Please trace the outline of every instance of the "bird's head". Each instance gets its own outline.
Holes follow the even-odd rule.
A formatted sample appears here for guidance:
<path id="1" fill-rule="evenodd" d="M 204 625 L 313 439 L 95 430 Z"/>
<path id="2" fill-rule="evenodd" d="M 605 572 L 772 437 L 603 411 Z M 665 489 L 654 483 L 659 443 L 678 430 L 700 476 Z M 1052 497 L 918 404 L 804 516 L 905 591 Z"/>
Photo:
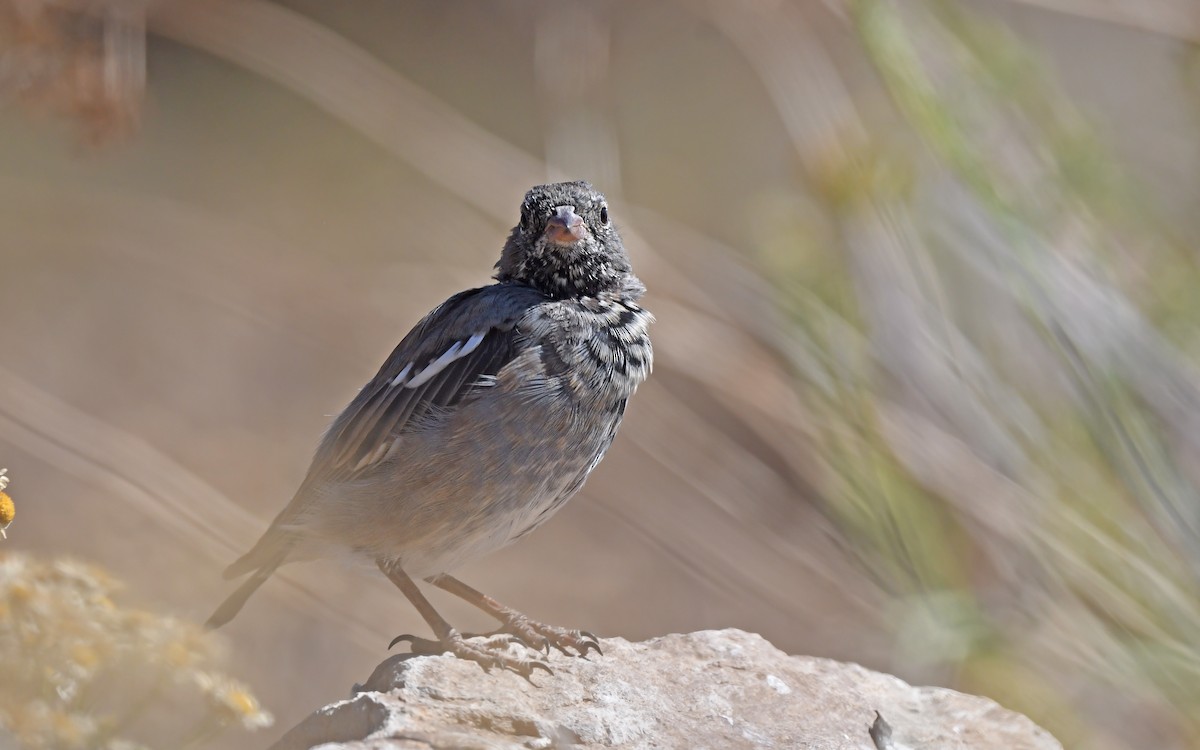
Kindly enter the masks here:
<path id="1" fill-rule="evenodd" d="M 520 219 L 508 238 L 497 267 L 497 281 L 525 283 L 556 299 L 583 296 L 595 296 L 605 291 L 619 291 L 639 282 L 632 276 L 630 263 L 619 236 L 610 218 L 608 205 L 603 195 L 586 182 L 576 181 L 536 186 L 527 193 L 521 207 Z"/>

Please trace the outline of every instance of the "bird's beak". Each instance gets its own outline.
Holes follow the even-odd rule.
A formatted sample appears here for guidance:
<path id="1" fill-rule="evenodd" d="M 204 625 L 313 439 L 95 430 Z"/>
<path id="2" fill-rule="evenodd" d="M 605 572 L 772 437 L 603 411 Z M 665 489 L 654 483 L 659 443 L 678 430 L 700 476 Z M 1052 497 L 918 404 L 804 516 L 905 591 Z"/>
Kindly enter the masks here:
<path id="1" fill-rule="evenodd" d="M 581 217 L 576 214 L 572 206 L 557 206 L 554 215 L 548 220 L 544 233 L 551 241 L 560 244 L 570 244 L 584 238 L 586 231 L 586 227 Z"/>

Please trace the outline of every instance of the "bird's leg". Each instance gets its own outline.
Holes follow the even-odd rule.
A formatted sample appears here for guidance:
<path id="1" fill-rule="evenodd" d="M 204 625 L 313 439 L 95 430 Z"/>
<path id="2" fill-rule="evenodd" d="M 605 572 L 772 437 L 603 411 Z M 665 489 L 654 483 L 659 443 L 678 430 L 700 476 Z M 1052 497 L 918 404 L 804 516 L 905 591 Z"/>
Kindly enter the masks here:
<path id="1" fill-rule="evenodd" d="M 585 631 L 566 629 L 533 621 L 521 613 L 502 604 L 449 575 L 441 575 L 427 580 L 431 583 L 461 598 L 494 617 L 503 624 L 498 632 L 512 634 L 531 647 L 542 648 L 547 654 L 551 646 L 570 656 L 569 648 L 574 648 L 579 656 L 585 656 L 591 648 L 602 654 L 598 640 L 594 635 Z"/>
<path id="2" fill-rule="evenodd" d="M 402 641 L 408 641 L 413 644 L 413 651 L 419 653 L 435 653 L 448 651 L 461 658 L 476 662 L 487 671 L 493 667 L 512 670 L 528 678 L 534 669 L 540 669 L 552 674 L 550 668 L 543 661 L 515 658 L 496 649 L 505 644 L 499 641 L 480 644 L 469 642 L 438 613 L 420 591 L 416 584 L 396 562 L 377 560 L 378 567 L 401 591 L 414 606 L 434 632 L 437 639 L 436 643 L 409 635 L 399 636 L 389 644 L 389 648 Z"/>

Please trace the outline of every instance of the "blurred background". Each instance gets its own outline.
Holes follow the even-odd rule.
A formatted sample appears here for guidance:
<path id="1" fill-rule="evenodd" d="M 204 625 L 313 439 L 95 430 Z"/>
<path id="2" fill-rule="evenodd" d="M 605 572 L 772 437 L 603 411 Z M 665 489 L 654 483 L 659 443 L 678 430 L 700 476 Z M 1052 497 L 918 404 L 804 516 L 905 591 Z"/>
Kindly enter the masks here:
<path id="1" fill-rule="evenodd" d="M 783 650 L 858 662 L 908 680 L 987 695 L 1046 726 L 1069 748 L 1188 748 L 1200 745 L 1200 370 L 1200 211 L 1200 9 L 1190 0 L 793 0 L 636 2 L 0 0 L 0 465 L 8 468 L 17 517 L 0 547 L 9 575 L 0 592 L 0 650 L 12 659 L 21 575 L 63 556 L 98 566 L 125 583 L 121 604 L 200 623 L 231 588 L 219 571 L 253 542 L 300 482 L 320 433 L 419 316 L 458 289 L 485 284 L 526 188 L 552 178 L 587 178 L 607 193 L 655 314 L 656 372 L 633 401 L 617 444 L 578 497 L 534 536 L 457 574 L 472 585 L 540 620 L 633 639 L 712 627 L 758 631 Z M 221 634 L 229 669 L 277 719 L 275 728 L 200 746 L 259 747 L 372 672 L 394 634 L 427 631 L 410 604 L 377 572 L 321 563 L 284 569 Z M 13 684 L 2 686 L 0 746 L 95 747 L 85 726 L 72 736 L 21 734 Z M 153 746 L 175 746 L 170 710 L 128 725 L 128 735 Z M 55 691 L 37 710 L 85 716 L 96 694 Z M 430 598 L 461 629 L 489 627 L 486 617 L 436 592 Z M 45 580 L 94 581 L 59 565 Z"/>

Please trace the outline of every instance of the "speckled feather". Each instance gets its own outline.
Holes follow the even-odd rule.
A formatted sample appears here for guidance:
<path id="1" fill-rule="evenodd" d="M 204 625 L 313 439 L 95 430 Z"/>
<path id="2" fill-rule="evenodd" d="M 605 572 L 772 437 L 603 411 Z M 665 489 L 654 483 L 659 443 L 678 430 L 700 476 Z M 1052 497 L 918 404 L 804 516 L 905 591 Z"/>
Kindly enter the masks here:
<path id="1" fill-rule="evenodd" d="M 281 563 L 350 551 L 372 561 L 394 561 L 415 578 L 437 575 L 500 548 L 541 524 L 576 492 L 613 442 L 628 400 L 651 370 L 652 350 L 647 331 L 653 317 L 638 304 L 645 288 L 635 277 L 602 196 L 584 182 L 537 186 L 525 197 L 521 221 L 506 241 L 493 285 L 461 292 L 434 309 L 401 341 L 378 372 L 328 428 L 300 490 L 251 551 L 228 568 L 227 577 L 255 573 L 209 620 L 215 627 L 234 615 L 252 591 Z M 579 241 L 564 244 L 550 240 L 546 224 L 560 206 L 571 206 L 586 227 Z"/>

